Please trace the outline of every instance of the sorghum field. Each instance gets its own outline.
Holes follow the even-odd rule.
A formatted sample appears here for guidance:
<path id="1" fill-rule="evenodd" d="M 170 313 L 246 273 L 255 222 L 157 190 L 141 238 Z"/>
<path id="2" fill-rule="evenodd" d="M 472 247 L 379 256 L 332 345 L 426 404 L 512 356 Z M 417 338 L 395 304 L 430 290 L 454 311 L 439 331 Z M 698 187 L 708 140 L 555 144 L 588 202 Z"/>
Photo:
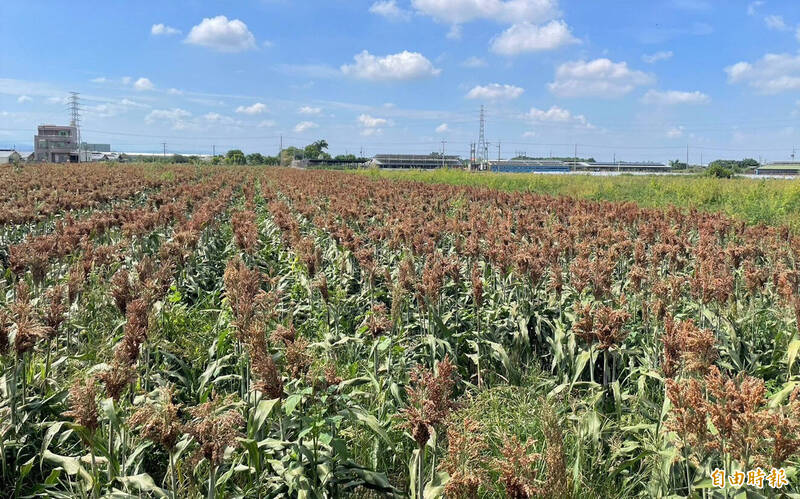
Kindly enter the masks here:
<path id="1" fill-rule="evenodd" d="M 762 497 L 797 494 L 800 441 L 800 338 L 800 238 L 785 226 L 754 225 L 721 214 L 452 185 L 380 179 L 337 172 L 245 167 L 48 165 L 0 170 L 0 261 L 3 271 L 0 304 L 0 490 L 6 496 L 89 497 L 572 497 L 689 496 L 700 497 Z M 739 473 L 761 469 L 764 484 L 735 486 Z M 715 469 L 727 472 L 724 490 L 714 485 Z"/>

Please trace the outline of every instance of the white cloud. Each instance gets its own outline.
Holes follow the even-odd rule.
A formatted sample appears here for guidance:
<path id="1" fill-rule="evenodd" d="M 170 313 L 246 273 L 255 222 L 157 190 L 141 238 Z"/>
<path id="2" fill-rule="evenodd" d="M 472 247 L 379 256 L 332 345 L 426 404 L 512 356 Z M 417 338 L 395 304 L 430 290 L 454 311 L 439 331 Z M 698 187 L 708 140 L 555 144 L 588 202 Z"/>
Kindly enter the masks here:
<path id="1" fill-rule="evenodd" d="M 674 55 L 672 51 L 660 51 L 652 54 L 646 54 L 642 56 L 642 59 L 645 63 L 652 64 L 659 61 L 671 59 Z"/>
<path id="2" fill-rule="evenodd" d="M 228 116 L 225 116 L 215 112 L 209 112 L 203 116 L 206 121 L 220 125 L 238 125 L 242 123 L 235 119 Z"/>
<path id="3" fill-rule="evenodd" d="M 406 21 L 410 19 L 411 13 L 397 6 L 396 0 L 385 0 L 381 1 L 377 1 L 370 6 L 369 12 L 386 18 L 392 20 L 399 20 Z"/>
<path id="4" fill-rule="evenodd" d="M 411 4 L 419 12 L 440 21 L 452 24 L 461 24 L 478 19 L 486 19 L 508 23 L 527 22 L 540 23 L 554 18 L 559 15 L 558 0 L 412 0 Z"/>
<path id="5" fill-rule="evenodd" d="M 180 90 L 175 88 L 172 88 L 168 89 L 167 93 L 171 95 L 181 95 L 184 93 Z"/>
<path id="6" fill-rule="evenodd" d="M 266 111 L 266 107 L 263 103 L 257 102 L 249 106 L 238 106 L 235 111 L 236 113 L 252 115 L 260 114 Z"/>
<path id="7" fill-rule="evenodd" d="M 798 26 L 795 32 L 795 37 L 799 42 L 800 40 L 800 26 Z"/>
<path id="8" fill-rule="evenodd" d="M 149 79 L 144 77 L 139 77 L 133 85 L 135 89 L 140 91 L 151 90 L 155 88 L 153 83 Z"/>
<path id="9" fill-rule="evenodd" d="M 364 136 L 369 136 L 378 135 L 383 133 L 382 127 L 392 124 L 388 119 L 374 117 L 366 114 L 360 114 L 357 119 L 358 122 L 362 128 L 360 133 Z"/>
<path id="10" fill-rule="evenodd" d="M 446 38 L 453 40 L 459 40 L 462 38 L 463 32 L 462 26 L 458 24 L 452 24 L 446 36 Z"/>
<path id="11" fill-rule="evenodd" d="M 510 56 L 522 53 L 554 50 L 567 45 L 579 43 L 581 42 L 572 35 L 567 24 L 561 20 L 554 20 L 540 26 L 525 22 L 513 25 L 494 38 L 490 43 L 490 49 L 495 53 Z"/>
<path id="12" fill-rule="evenodd" d="M 462 62 L 461 66 L 468 68 L 477 68 L 486 67 L 488 64 L 484 59 L 474 56 L 469 58 Z"/>
<path id="13" fill-rule="evenodd" d="M 129 85 L 132 80 L 133 79 L 129 76 L 125 76 L 121 78 L 121 83 L 122 81 L 123 85 Z"/>
<path id="14" fill-rule="evenodd" d="M 152 124 L 165 123 L 170 125 L 175 129 L 181 129 L 185 128 L 187 124 L 186 119 L 192 116 L 190 112 L 179 108 L 171 108 L 173 109 L 163 110 L 157 109 L 150 112 L 145 118 L 145 122 L 148 124 Z"/>
<path id="15" fill-rule="evenodd" d="M 245 23 L 238 19 L 229 20 L 226 16 L 221 15 L 213 18 L 204 18 L 200 24 L 194 26 L 185 40 L 186 43 L 207 47 L 222 52 L 240 52 L 256 48 L 255 36 L 250 32 Z"/>
<path id="16" fill-rule="evenodd" d="M 537 133 L 533 131 L 527 131 L 522 134 L 522 136 L 525 138 L 532 138 L 537 136 Z"/>
<path id="17" fill-rule="evenodd" d="M 161 23 L 152 25 L 151 30 L 151 34 L 156 36 L 163 35 L 167 36 L 180 34 L 181 30 L 172 27 Z"/>
<path id="18" fill-rule="evenodd" d="M 382 118 L 378 118 L 365 114 L 361 114 L 357 119 L 360 124 L 364 127 L 369 128 L 375 128 L 387 125 L 389 120 Z"/>
<path id="19" fill-rule="evenodd" d="M 298 133 L 302 133 L 312 129 L 318 128 L 319 125 L 311 121 L 302 121 L 297 123 L 294 128 L 294 132 Z"/>
<path id="20" fill-rule="evenodd" d="M 760 59 L 752 63 L 742 61 L 725 68 L 729 83 L 743 83 L 763 94 L 774 94 L 791 90 L 800 90 L 800 54 L 795 55 L 789 54 L 775 54 L 767 53 Z"/>
<path id="21" fill-rule="evenodd" d="M 31 102 L 33 99 L 30 97 L 26 95 L 22 95 L 18 97 L 17 102 L 20 103 Z"/>
<path id="22" fill-rule="evenodd" d="M 765 2 L 762 0 L 758 0 L 751 2 L 748 4 L 747 11 L 748 15 L 752 16 L 756 14 L 756 11 L 758 7 L 762 6 Z"/>
<path id="23" fill-rule="evenodd" d="M 682 136 L 684 132 L 684 127 L 682 126 L 678 126 L 676 127 L 672 127 L 666 131 L 666 136 L 669 138 L 678 138 Z"/>
<path id="24" fill-rule="evenodd" d="M 303 106 L 297 110 L 300 114 L 313 115 L 317 115 L 321 114 L 322 110 L 322 108 L 318 107 L 306 106 Z"/>
<path id="25" fill-rule="evenodd" d="M 435 128 L 435 132 L 438 133 L 445 133 L 450 131 L 450 129 L 447 123 L 443 123 L 441 124 Z"/>
<path id="26" fill-rule="evenodd" d="M 652 75 L 636 70 L 630 69 L 626 62 L 614 62 L 606 58 L 601 58 L 590 61 L 583 60 L 564 63 L 557 68 L 555 81 L 548 84 L 548 88 L 553 94 L 565 97 L 586 97 L 590 96 L 610 98 L 620 97 L 629 93 L 637 87 L 652 84 L 655 80 Z"/>
<path id="27" fill-rule="evenodd" d="M 373 55 L 365 50 L 354 56 L 355 63 L 350 65 L 342 65 L 340 69 L 344 74 L 358 78 L 376 81 L 409 80 L 430 77 L 440 74 L 441 70 L 434 67 L 432 63 L 420 53 L 406 51 L 381 57 Z"/>
<path id="28" fill-rule="evenodd" d="M 144 104 L 136 102 L 126 98 L 123 98 L 119 103 L 121 106 L 126 107 L 148 108 L 151 106 Z"/>
<path id="29" fill-rule="evenodd" d="M 764 17 L 764 22 L 767 28 L 772 30 L 781 31 L 785 31 L 790 29 L 786 24 L 782 16 L 778 15 L 769 15 Z"/>
<path id="30" fill-rule="evenodd" d="M 583 115 L 573 115 L 570 111 L 554 105 L 549 110 L 542 110 L 532 107 L 527 114 L 527 118 L 535 122 L 546 123 L 571 123 L 588 128 L 594 128 Z"/>
<path id="31" fill-rule="evenodd" d="M 259 122 L 257 126 L 257 127 L 262 128 L 269 128 L 274 127 L 278 124 L 273 120 L 264 120 L 260 122 Z"/>
<path id="32" fill-rule="evenodd" d="M 107 78 L 103 77 L 98 77 L 90 80 L 90 82 L 100 84 L 105 83 L 108 81 Z"/>
<path id="33" fill-rule="evenodd" d="M 646 104 L 661 105 L 692 104 L 707 104 L 711 100 L 708 95 L 699 91 L 695 91 L 691 92 L 671 90 L 667 91 L 650 90 L 642 97 L 642 101 Z"/>
<path id="34" fill-rule="evenodd" d="M 471 99 L 494 100 L 512 100 L 521 96 L 524 91 L 523 88 L 507 84 L 492 83 L 484 86 L 476 86 L 467 93 L 466 98 Z"/>

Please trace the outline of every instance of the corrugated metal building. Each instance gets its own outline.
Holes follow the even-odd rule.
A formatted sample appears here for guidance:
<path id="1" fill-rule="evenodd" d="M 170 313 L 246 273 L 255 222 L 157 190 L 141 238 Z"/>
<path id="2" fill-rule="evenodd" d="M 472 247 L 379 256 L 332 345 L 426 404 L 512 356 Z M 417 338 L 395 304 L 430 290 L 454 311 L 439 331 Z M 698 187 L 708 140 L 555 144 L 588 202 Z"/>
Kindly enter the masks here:
<path id="1" fill-rule="evenodd" d="M 422 155 L 400 154 L 379 154 L 374 156 L 369 165 L 381 168 L 410 169 L 432 169 L 444 167 L 459 168 L 463 167 L 460 156 L 446 155 Z"/>

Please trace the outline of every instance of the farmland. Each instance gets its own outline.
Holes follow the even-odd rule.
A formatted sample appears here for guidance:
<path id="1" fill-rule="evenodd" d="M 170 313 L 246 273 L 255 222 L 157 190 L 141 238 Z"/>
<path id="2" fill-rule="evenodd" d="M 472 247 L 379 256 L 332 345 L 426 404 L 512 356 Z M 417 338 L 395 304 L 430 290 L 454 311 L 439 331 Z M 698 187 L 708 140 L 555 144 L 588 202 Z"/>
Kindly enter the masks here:
<path id="1" fill-rule="evenodd" d="M 0 489 L 12 496 L 295 497 L 530 497 L 731 496 L 747 487 L 752 495 L 796 492 L 800 426 L 798 371 L 800 300 L 800 238 L 794 235 L 793 184 L 720 184 L 717 199 L 694 205 L 686 183 L 682 201 L 634 199 L 612 192 L 615 202 L 600 201 L 584 180 L 542 178 L 540 187 L 461 185 L 474 178 L 455 173 L 415 174 L 427 183 L 338 172 L 245 167 L 44 165 L 0 170 L 6 196 L 0 200 L 0 260 L 3 272 L 0 312 Z M 735 199 L 759 189 L 777 200 L 769 212 L 759 217 L 736 211 Z M 713 480 L 719 469 L 733 476 L 758 468 L 764 471 L 763 486 L 715 488 Z"/>
<path id="2" fill-rule="evenodd" d="M 427 171 L 365 170 L 359 172 L 374 178 L 385 178 L 488 187 L 502 190 L 531 192 L 540 194 L 561 195 L 598 201 L 635 202 L 643 207 L 694 209 L 722 213 L 753 224 L 788 225 L 795 231 L 800 230 L 800 181 L 784 179 L 751 179 L 747 178 L 723 179 L 689 175 L 635 176 L 631 175 L 611 176 L 519 174 L 488 174 L 474 175 L 464 171 L 436 169 Z"/>

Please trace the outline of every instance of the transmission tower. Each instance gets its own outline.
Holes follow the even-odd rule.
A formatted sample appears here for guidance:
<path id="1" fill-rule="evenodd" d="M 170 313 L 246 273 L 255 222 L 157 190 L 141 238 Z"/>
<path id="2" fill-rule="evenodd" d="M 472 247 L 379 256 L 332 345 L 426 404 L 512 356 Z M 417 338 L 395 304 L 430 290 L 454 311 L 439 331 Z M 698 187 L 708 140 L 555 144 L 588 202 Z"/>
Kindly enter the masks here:
<path id="1" fill-rule="evenodd" d="M 79 151 L 81 147 L 80 126 L 81 119 L 80 116 L 80 102 L 79 93 L 75 92 L 70 92 L 70 95 L 68 103 L 70 114 L 70 126 L 75 127 L 76 129 L 76 139 Z"/>
<path id="2" fill-rule="evenodd" d="M 479 167 L 481 170 L 485 170 L 489 159 L 488 146 L 485 137 L 485 123 L 484 106 L 481 104 L 480 117 L 479 137 L 477 149 Z"/>

